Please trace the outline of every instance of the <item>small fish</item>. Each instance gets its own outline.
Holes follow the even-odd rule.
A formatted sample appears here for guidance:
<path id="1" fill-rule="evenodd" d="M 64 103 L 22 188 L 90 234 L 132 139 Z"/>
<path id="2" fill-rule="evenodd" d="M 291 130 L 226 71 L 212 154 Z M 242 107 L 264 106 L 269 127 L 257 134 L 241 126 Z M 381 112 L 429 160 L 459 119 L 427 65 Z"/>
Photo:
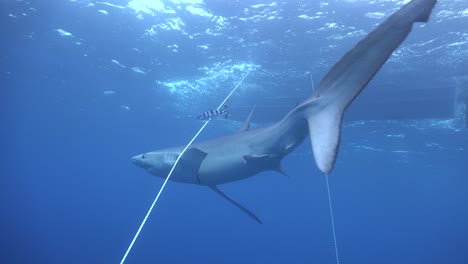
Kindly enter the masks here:
<path id="1" fill-rule="evenodd" d="M 228 106 L 226 105 L 224 105 L 224 109 L 222 110 L 211 110 L 204 112 L 197 116 L 197 119 L 202 120 L 208 120 L 219 116 L 224 115 L 224 118 L 226 118 L 230 115 L 228 110 Z"/>

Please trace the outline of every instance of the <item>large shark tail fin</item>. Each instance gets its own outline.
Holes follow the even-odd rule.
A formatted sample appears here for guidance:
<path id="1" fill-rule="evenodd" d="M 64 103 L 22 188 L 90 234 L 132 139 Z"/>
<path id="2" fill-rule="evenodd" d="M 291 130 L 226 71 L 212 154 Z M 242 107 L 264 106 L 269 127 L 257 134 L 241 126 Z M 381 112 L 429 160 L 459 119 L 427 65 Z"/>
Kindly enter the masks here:
<path id="1" fill-rule="evenodd" d="M 401 13 L 401 17 L 406 17 L 413 20 L 415 22 L 427 22 L 429 19 L 433 8 L 437 1 L 438 0 L 414 0 L 409 3 L 401 8 L 398 12 Z M 414 12 L 414 10 L 416 10 L 419 12 Z"/>
<path id="2" fill-rule="evenodd" d="M 307 118 L 312 150 L 317 165 L 320 170 L 325 173 L 330 173 L 334 165 L 338 151 L 340 141 L 341 127 L 344 111 L 345 110 L 333 107 L 323 108 L 318 114 L 311 115 Z"/>
<path id="3" fill-rule="evenodd" d="M 413 0 L 401 8 L 369 34 L 341 58 L 324 77 L 318 87 L 308 99 L 294 109 L 302 113 L 307 120 L 313 153 L 318 167 L 323 173 L 330 173 L 335 162 L 340 140 L 340 130 L 344 112 L 349 105 L 362 90 L 386 61 L 392 53 L 404 40 L 411 30 L 413 23 L 427 21 L 437 0 Z"/>

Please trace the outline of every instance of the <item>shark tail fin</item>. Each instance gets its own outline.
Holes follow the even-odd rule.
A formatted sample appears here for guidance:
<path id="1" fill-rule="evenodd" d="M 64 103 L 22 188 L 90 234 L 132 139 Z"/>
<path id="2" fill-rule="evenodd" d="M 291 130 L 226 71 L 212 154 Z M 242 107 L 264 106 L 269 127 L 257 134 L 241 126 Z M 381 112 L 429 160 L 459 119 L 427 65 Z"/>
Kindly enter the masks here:
<path id="1" fill-rule="evenodd" d="M 401 12 L 402 16 L 404 16 L 408 17 L 416 22 L 427 22 L 429 19 L 432 12 L 432 10 L 437 1 L 438 0 L 413 0 L 405 6 L 401 8 L 400 14 Z M 414 10 L 418 10 L 420 12 L 414 12 Z"/>
<path id="2" fill-rule="evenodd" d="M 331 172 L 336 159 L 340 138 L 340 130 L 344 112 L 352 101 L 357 97 L 362 90 L 387 60 L 393 52 L 405 39 L 411 30 L 414 23 L 427 21 L 437 0 L 413 0 L 397 11 L 370 33 L 340 59 L 325 76 L 321 81 L 318 87 L 304 103 L 296 107 L 293 111 L 302 112 L 307 120 L 314 155 L 317 165 L 322 172 L 327 173 Z"/>
<path id="3" fill-rule="evenodd" d="M 330 173 L 333 168 L 336 158 L 340 141 L 341 126 L 344 110 L 333 108 L 325 108 L 316 115 L 312 115 L 307 118 L 312 150 L 317 165 L 320 170 L 325 173 Z"/>

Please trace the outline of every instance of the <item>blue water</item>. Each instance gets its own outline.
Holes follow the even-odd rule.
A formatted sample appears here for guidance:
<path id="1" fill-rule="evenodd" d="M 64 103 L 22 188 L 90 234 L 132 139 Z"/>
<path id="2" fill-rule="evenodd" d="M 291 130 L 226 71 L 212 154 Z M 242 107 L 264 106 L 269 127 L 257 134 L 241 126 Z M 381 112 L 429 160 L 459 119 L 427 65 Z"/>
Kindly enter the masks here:
<path id="1" fill-rule="evenodd" d="M 199 113 L 216 107 L 250 69 L 250 74 L 228 102 L 233 115 L 227 120 L 213 120 L 200 137 L 200 141 L 236 131 L 253 105 L 257 105 L 253 127 L 263 126 L 280 119 L 311 91 L 310 72 L 316 84 L 340 56 L 400 5 L 400 1 L 293 1 L 281 2 L 239 1 L 150 1 L 153 5 L 139 1 L 24 1 L 2 0 L 0 4 L 1 61 L 0 66 L 1 96 L 0 263 L 119 263 L 162 183 L 162 179 L 150 175 L 130 162 L 131 156 L 160 148 L 186 144 L 203 124 L 195 118 Z M 468 263 L 468 132 L 452 119 L 454 90 L 458 85 L 468 87 L 468 1 L 440 0 L 426 26 L 416 26 L 410 36 L 350 108 L 345 117 L 338 160 L 330 178 L 340 263 Z M 315 166 L 309 143 L 305 143 L 282 161 L 289 178 L 271 171 L 243 181 L 222 185 L 221 189 L 256 213 L 265 224 L 257 224 L 206 187 L 170 182 L 129 255 L 126 263 L 336 263 L 325 179 Z"/>

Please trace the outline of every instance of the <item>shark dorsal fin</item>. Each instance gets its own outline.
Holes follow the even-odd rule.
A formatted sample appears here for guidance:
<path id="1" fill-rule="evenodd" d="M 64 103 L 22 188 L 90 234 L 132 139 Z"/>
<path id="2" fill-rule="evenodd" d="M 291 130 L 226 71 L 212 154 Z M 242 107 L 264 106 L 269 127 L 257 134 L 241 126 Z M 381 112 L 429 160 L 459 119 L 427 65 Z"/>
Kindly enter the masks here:
<path id="1" fill-rule="evenodd" d="M 248 116 L 241 128 L 240 128 L 238 132 L 243 132 L 249 130 L 251 121 L 254 111 L 256 107 L 257 106 L 254 106 Z"/>

